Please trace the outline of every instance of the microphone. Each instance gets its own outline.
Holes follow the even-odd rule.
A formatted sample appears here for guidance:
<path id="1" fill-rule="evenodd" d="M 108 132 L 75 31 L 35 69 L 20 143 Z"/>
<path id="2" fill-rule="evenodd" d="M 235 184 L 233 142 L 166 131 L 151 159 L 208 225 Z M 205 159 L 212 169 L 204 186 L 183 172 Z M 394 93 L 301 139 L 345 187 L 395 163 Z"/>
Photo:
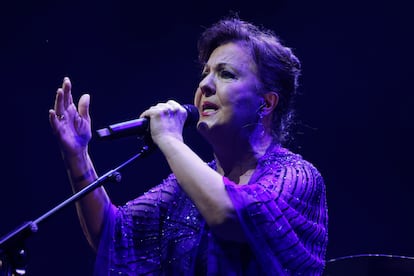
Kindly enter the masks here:
<path id="1" fill-rule="evenodd" d="M 149 118 L 140 118 L 132 120 L 118 123 L 110 125 L 106 128 L 98 129 L 96 132 L 98 136 L 102 140 L 112 140 L 129 136 L 137 136 L 142 137 L 150 132 L 149 127 Z M 196 125 L 199 119 L 199 110 L 193 105 L 185 104 L 181 105 L 186 109 L 187 113 L 187 117 L 184 125 L 185 127 L 190 126 Z"/>

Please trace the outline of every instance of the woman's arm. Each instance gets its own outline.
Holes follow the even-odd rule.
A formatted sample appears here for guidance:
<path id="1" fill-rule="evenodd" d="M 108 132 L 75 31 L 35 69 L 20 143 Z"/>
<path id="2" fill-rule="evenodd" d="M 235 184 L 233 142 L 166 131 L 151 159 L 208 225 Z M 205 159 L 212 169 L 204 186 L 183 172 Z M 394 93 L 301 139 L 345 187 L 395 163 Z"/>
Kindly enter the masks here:
<path id="1" fill-rule="evenodd" d="M 169 102 L 152 107 L 141 115 L 141 117 L 149 117 L 152 138 L 164 155 L 172 171 L 175 175 L 181 187 L 192 200 L 210 227 L 221 237 L 228 240 L 243 240 L 242 233 L 237 220 L 233 205 L 226 191 L 222 176 L 210 167 L 195 153 L 183 142 L 182 133 L 183 124 L 186 119 L 186 111 L 177 102 L 169 101 Z"/>
<path id="2" fill-rule="evenodd" d="M 96 179 L 97 175 L 90 157 L 88 153 L 88 144 L 92 136 L 89 111 L 90 96 L 86 93 L 80 98 L 77 109 L 73 101 L 71 91 L 71 83 L 69 78 L 65 78 L 63 82 L 62 87 L 57 90 L 55 100 L 54 109 L 49 110 L 49 121 L 58 139 L 67 170 L 72 186 L 73 192 L 78 192 Z M 96 250 L 99 243 L 99 238 L 105 212 L 111 203 L 103 187 L 99 187 L 87 195 L 76 203 L 77 210 L 81 225 L 86 237 L 92 248 Z"/>

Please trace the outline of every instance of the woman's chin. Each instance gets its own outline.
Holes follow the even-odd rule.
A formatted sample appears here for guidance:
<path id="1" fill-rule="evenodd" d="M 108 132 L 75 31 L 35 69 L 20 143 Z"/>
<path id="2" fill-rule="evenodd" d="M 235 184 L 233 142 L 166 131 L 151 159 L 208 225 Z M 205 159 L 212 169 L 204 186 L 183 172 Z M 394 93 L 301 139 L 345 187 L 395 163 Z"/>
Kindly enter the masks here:
<path id="1" fill-rule="evenodd" d="M 213 137 L 220 135 L 220 131 L 218 130 L 221 128 L 217 128 L 217 126 L 209 122 L 204 121 L 200 121 L 199 123 L 198 121 L 197 128 L 198 132 L 206 139 L 209 140 L 213 139 L 214 141 Z"/>
<path id="2" fill-rule="evenodd" d="M 202 134 L 204 134 L 208 132 L 210 128 L 210 127 L 207 122 L 201 121 L 199 122 L 198 122 L 197 126 L 197 130 Z"/>

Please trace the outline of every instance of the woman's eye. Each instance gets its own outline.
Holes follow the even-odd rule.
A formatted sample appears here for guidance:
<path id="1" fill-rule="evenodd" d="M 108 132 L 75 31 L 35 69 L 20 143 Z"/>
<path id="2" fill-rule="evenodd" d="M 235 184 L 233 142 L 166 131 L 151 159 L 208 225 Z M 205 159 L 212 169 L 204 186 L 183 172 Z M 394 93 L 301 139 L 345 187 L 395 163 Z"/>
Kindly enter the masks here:
<path id="1" fill-rule="evenodd" d="M 231 72 L 226 70 L 222 70 L 221 72 L 220 70 L 220 77 L 224 78 L 228 78 L 232 79 L 236 78 L 235 74 L 234 74 Z"/>
<path id="2" fill-rule="evenodd" d="M 208 72 L 202 72 L 201 76 L 200 77 L 201 81 L 202 80 L 208 75 Z"/>

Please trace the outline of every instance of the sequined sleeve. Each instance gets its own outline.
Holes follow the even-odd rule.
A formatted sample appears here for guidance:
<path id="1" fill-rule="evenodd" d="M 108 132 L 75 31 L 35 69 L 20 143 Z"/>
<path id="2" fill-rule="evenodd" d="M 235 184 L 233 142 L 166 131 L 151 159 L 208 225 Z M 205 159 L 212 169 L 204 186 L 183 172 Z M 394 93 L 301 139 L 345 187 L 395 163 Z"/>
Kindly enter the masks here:
<path id="1" fill-rule="evenodd" d="M 310 164 L 304 160 L 296 162 L 270 162 L 263 168 L 263 172 L 254 182 L 247 185 L 239 186 L 224 178 L 226 188 L 236 210 L 246 238 L 257 260 L 265 270 L 278 275 L 302 274 L 300 275 L 321 275 L 324 267 L 324 260 L 327 242 L 327 211 L 325 197 L 325 187 L 321 174 Z"/>
<path id="2" fill-rule="evenodd" d="M 130 273 L 134 273 L 138 274 L 138 271 L 145 271 L 148 273 L 160 271 L 160 240 L 162 223 L 171 198 L 177 193 L 177 187 L 175 179 L 172 175 L 161 184 L 151 189 L 138 198 L 128 202 L 123 206 L 116 208 L 112 207 L 106 212 L 105 221 L 95 264 L 95 275 L 130 275 Z"/>

